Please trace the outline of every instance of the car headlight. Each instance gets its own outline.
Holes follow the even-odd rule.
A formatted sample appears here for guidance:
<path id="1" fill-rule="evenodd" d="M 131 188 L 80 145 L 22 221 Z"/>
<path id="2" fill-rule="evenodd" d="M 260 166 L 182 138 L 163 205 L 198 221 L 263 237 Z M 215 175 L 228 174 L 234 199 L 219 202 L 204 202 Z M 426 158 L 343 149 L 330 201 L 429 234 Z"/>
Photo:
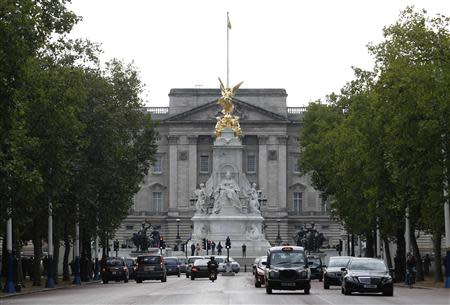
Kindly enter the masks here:
<path id="1" fill-rule="evenodd" d="M 307 278 L 308 274 L 308 272 L 304 270 L 299 270 L 298 273 L 299 273 L 299 277 L 302 278 Z"/>
<path id="2" fill-rule="evenodd" d="M 279 271 L 277 270 L 270 270 L 269 273 L 269 278 L 270 278 L 274 279 L 279 278 Z"/>
<path id="3" fill-rule="evenodd" d="M 348 281 L 353 282 L 358 282 L 357 278 L 353 276 L 347 276 L 344 278 Z"/>
<path id="4" fill-rule="evenodd" d="M 389 276 L 386 276 L 382 278 L 382 282 L 385 283 L 392 282 L 392 277 L 388 275 Z"/>

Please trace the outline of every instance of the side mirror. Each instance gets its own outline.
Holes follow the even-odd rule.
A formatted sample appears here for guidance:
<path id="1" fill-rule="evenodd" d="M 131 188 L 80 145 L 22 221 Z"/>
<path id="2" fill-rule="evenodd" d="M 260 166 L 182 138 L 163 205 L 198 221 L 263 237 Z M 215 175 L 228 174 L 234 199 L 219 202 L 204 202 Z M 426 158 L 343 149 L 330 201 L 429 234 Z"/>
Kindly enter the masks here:
<path id="1" fill-rule="evenodd" d="M 262 265 L 267 266 L 267 262 L 261 262 Z"/>
<path id="2" fill-rule="evenodd" d="M 341 271 L 344 272 L 347 270 L 344 266 L 342 269 L 341 267 Z"/>
<path id="3" fill-rule="evenodd" d="M 322 268 L 327 268 L 327 265 L 321 265 Z"/>
<path id="4" fill-rule="evenodd" d="M 308 262 L 308 266 L 310 266 L 314 264 L 312 263 L 314 262 L 310 261 Z"/>

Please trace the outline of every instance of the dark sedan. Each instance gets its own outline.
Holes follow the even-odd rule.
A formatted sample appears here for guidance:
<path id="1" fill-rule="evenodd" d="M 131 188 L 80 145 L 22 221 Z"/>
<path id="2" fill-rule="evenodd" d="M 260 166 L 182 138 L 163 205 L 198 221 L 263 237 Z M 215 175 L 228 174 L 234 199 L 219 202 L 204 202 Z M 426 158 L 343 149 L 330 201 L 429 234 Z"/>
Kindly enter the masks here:
<path id="1" fill-rule="evenodd" d="M 363 292 L 376 293 L 380 292 L 387 296 L 393 296 L 393 280 L 388 269 L 382 260 L 371 258 L 352 258 L 346 268 L 342 268 L 343 273 L 342 286 L 342 294 L 349 295 L 353 292 Z"/>
<path id="2" fill-rule="evenodd" d="M 119 281 L 123 280 L 124 282 L 128 282 L 129 276 L 128 269 L 124 259 L 119 257 L 108 257 L 105 263 L 101 270 L 101 277 L 104 284 L 107 284 L 110 280 Z"/>
<path id="3" fill-rule="evenodd" d="M 265 276 L 264 278 L 265 273 L 267 258 L 268 257 L 264 256 L 262 258 L 261 256 L 256 267 L 255 274 L 254 272 L 255 280 L 255 287 L 258 288 L 265 284 Z"/>
<path id="4" fill-rule="evenodd" d="M 323 280 L 324 289 L 329 289 L 331 285 L 337 286 L 341 286 L 342 282 L 342 275 L 341 268 L 346 267 L 351 257 L 347 256 L 332 256 L 334 257 L 330 257 L 328 265 L 324 271 Z"/>
<path id="5" fill-rule="evenodd" d="M 307 258 L 310 265 L 309 264 L 310 269 L 311 275 L 310 274 L 311 279 L 318 279 L 321 283 L 323 279 L 323 269 L 324 267 L 322 263 L 321 257 L 316 255 L 309 255 Z"/>
<path id="6" fill-rule="evenodd" d="M 125 258 L 125 262 L 127 266 L 129 274 L 129 279 L 134 279 L 136 267 L 136 264 L 135 259 L 131 258 Z"/>
<path id="7" fill-rule="evenodd" d="M 208 278 L 209 276 L 208 267 L 207 265 L 210 260 L 208 259 L 196 259 L 191 268 L 191 275 L 190 273 L 191 280 L 195 280 L 197 278 Z"/>

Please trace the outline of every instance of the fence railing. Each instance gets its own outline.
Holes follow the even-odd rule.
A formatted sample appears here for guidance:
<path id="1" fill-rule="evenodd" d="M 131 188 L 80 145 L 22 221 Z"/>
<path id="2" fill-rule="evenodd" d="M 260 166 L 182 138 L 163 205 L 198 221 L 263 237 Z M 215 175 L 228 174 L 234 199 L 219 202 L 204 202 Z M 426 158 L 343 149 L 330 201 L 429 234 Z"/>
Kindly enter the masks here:
<path id="1" fill-rule="evenodd" d="M 148 113 L 155 114 L 168 114 L 169 110 L 169 107 L 144 107 L 144 111 Z"/>
<path id="2" fill-rule="evenodd" d="M 287 113 L 290 114 L 301 114 L 305 112 L 307 108 L 308 107 L 287 107 Z"/>

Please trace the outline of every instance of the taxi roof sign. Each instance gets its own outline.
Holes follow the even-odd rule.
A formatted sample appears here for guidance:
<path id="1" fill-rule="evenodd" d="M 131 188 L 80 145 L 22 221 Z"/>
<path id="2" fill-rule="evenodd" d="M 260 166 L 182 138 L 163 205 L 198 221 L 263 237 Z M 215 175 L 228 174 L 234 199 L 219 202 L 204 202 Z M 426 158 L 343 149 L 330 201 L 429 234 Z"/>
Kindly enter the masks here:
<path id="1" fill-rule="evenodd" d="M 291 247 L 283 247 L 281 250 L 284 252 L 289 252 L 293 251 L 293 248 Z"/>

